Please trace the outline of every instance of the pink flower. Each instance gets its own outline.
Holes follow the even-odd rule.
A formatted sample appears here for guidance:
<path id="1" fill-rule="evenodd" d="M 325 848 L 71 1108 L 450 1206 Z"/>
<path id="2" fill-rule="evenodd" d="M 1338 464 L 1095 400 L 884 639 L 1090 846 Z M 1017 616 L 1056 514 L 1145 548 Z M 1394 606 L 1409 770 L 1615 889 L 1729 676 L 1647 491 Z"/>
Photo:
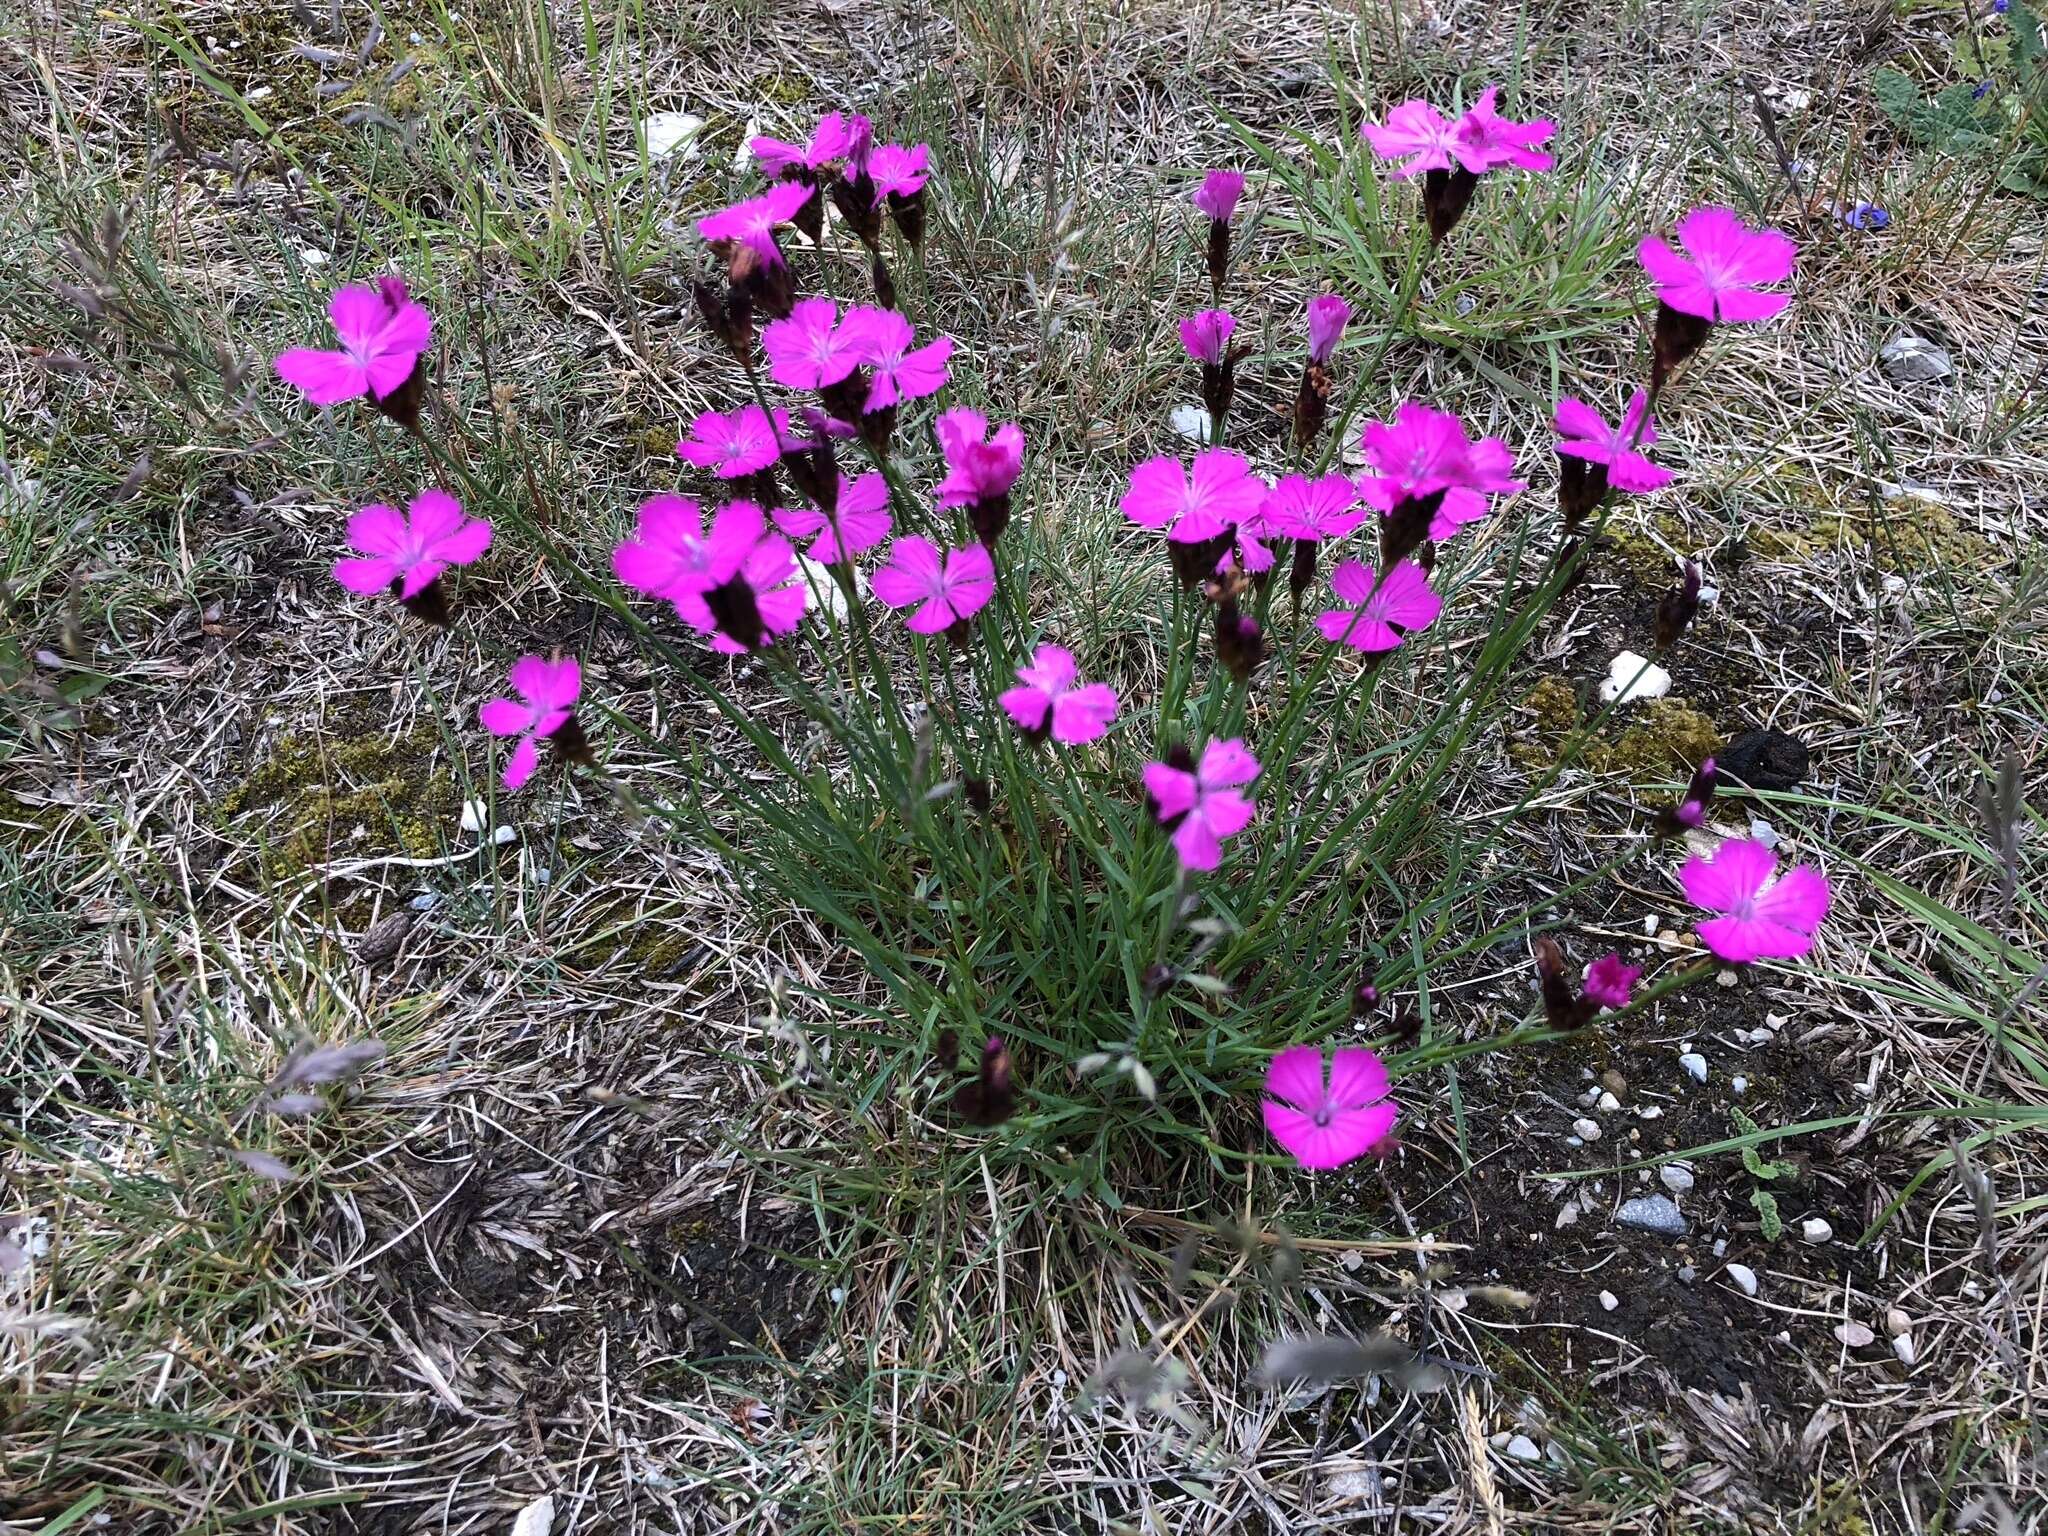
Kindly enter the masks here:
<path id="1" fill-rule="evenodd" d="M 808 507 L 775 509 L 771 515 L 775 526 L 792 539 L 814 539 L 805 553 L 812 560 L 830 565 L 870 549 L 886 537 L 892 526 L 887 482 L 880 472 L 868 472 L 850 484 L 843 474 L 838 477 L 837 502 L 832 514 Z"/>
<path id="2" fill-rule="evenodd" d="M 530 778 L 538 763 L 538 740 L 552 736 L 572 722 L 581 684 L 580 666 L 572 655 L 551 662 L 535 655 L 525 655 L 511 666 L 509 684 L 521 699 L 498 697 L 486 702 L 479 711 L 481 723 L 494 736 L 516 736 L 520 738 L 502 773 L 506 789 L 516 791 Z"/>
<path id="3" fill-rule="evenodd" d="M 1213 871 L 1220 861 L 1221 840 L 1242 830 L 1257 814 L 1253 802 L 1234 787 L 1255 780 L 1261 768 L 1240 737 L 1208 743 L 1197 766 L 1190 768 L 1171 762 L 1148 762 L 1143 771 L 1143 781 L 1161 823 L 1172 828 L 1172 840 L 1181 862 L 1190 869 Z"/>
<path id="4" fill-rule="evenodd" d="M 328 406 L 368 394 L 380 400 L 395 393 L 407 381 L 430 341 L 431 317 L 424 307 L 410 299 L 404 279 L 390 275 L 379 279 L 376 287 L 346 286 L 332 294 L 327 312 L 343 347 L 339 351 L 293 349 L 280 354 L 272 364 L 280 377 L 301 389 L 315 406 Z"/>
<path id="5" fill-rule="evenodd" d="M 1105 683 L 1077 684 L 1078 668 L 1072 653 L 1056 645 L 1042 644 L 1036 648 L 1031 663 L 1015 671 L 1022 685 L 1004 691 L 997 700 L 1022 732 L 1038 740 L 1049 733 L 1054 741 L 1071 746 L 1095 741 L 1105 733 L 1117 713 L 1118 695 Z"/>
<path id="6" fill-rule="evenodd" d="M 1201 185 L 1192 196 L 1195 208 L 1213 221 L 1225 222 L 1231 219 L 1244 190 L 1245 179 L 1242 173 L 1230 170 L 1214 169 L 1207 172 Z"/>
<path id="7" fill-rule="evenodd" d="M 1283 477 L 1263 501 L 1260 520 L 1270 535 L 1321 542 L 1341 537 L 1356 529 L 1370 510 L 1359 505 L 1357 486 L 1348 476 L 1332 472 L 1313 480 L 1299 473 Z"/>
<path id="8" fill-rule="evenodd" d="M 1435 411 L 1414 401 L 1399 406 L 1394 423 L 1368 423 L 1362 436 L 1366 458 L 1381 474 L 1359 479 L 1360 497 L 1384 514 L 1408 500 L 1422 500 L 1442 491 L 1443 499 L 1432 518 L 1427 537 L 1441 543 L 1459 528 L 1488 514 L 1487 495 L 1522 491 L 1526 485 L 1511 478 L 1512 453 L 1498 437 L 1471 442 L 1460 419 L 1455 414 Z"/>
<path id="9" fill-rule="evenodd" d="M 1626 965 L 1617 953 L 1610 953 L 1593 961 L 1585 973 L 1582 995 L 1583 1000 L 1597 1008 L 1620 1009 L 1628 1004 L 1634 984 L 1641 974 L 1641 968 Z"/>
<path id="10" fill-rule="evenodd" d="M 873 412 L 902 401 L 933 395 L 946 385 L 949 375 L 947 366 L 954 344 L 951 337 L 941 336 L 921 347 L 913 349 L 914 331 L 909 321 L 896 311 L 863 306 L 850 309 L 841 323 L 841 332 L 860 360 L 874 371 L 864 411 Z"/>
<path id="11" fill-rule="evenodd" d="M 1430 170 L 1449 171 L 1459 148 L 1457 126 L 1426 102 L 1415 98 L 1392 109 L 1385 125 L 1363 124 L 1360 130 L 1379 159 L 1401 161 L 1393 173 L 1399 180 Z"/>
<path id="12" fill-rule="evenodd" d="M 1003 424 L 989 437 L 986 417 L 980 412 L 963 406 L 941 413 L 934 428 L 949 472 L 936 491 L 939 506 L 949 508 L 1006 497 L 1021 472 L 1024 443 L 1021 428 L 1014 423 Z"/>
<path id="13" fill-rule="evenodd" d="M 656 495 L 641 505 L 636 536 L 614 550 L 614 570 L 624 585 L 671 602 L 680 618 L 695 631 L 712 636 L 712 648 L 724 654 L 742 654 L 798 626 L 806 604 L 789 543 L 765 530 L 765 517 L 757 504 L 738 500 L 718 510 L 708 530 L 702 525 L 700 505 L 686 496 Z"/>
<path id="14" fill-rule="evenodd" d="M 1557 453 L 1606 467 L 1608 483 L 1626 492 L 1645 493 L 1661 488 L 1675 478 L 1672 472 L 1656 465 L 1636 449 L 1653 445 L 1657 439 L 1647 392 L 1638 388 L 1629 401 L 1618 427 L 1610 429 L 1596 409 L 1573 397 L 1560 398 L 1556 405 L 1556 427 L 1562 439 L 1557 446 Z"/>
<path id="15" fill-rule="evenodd" d="M 696 221 L 697 232 L 707 243 L 734 242 L 754 253 L 765 266 L 774 267 L 784 264 L 774 233 L 776 226 L 789 223 L 814 194 L 814 189 L 794 180 L 777 183 L 762 195 L 742 201 Z"/>
<path id="16" fill-rule="evenodd" d="M 373 595 L 395 587 L 400 600 L 415 598 L 450 565 L 467 565 L 480 557 L 490 544 L 493 529 L 488 521 L 466 518 L 458 501 L 444 490 L 430 487 L 411 499 L 404 515 L 383 504 L 363 508 L 350 518 L 346 532 L 350 545 L 364 558 L 342 559 L 333 566 L 334 577 L 344 588 L 361 595 Z"/>
<path id="17" fill-rule="evenodd" d="M 915 607 L 904 622 L 912 632 L 924 634 L 939 633 L 979 612 L 992 598 L 996 577 L 989 552 L 979 542 L 942 552 L 923 537 L 909 536 L 894 540 L 889 563 L 875 571 L 871 582 L 876 596 L 891 608 Z"/>
<path id="18" fill-rule="evenodd" d="M 1224 569 L 1226 564 L 1234 564 L 1237 569 L 1247 574 L 1258 575 L 1272 570 L 1276 558 L 1267 541 L 1282 536 L 1280 529 L 1270 520 L 1263 506 L 1259 510 L 1235 526 L 1231 550 L 1218 563 L 1218 570 Z"/>
<path id="19" fill-rule="evenodd" d="M 1375 1053 L 1365 1048 L 1340 1048 L 1333 1053 L 1325 1081 L 1323 1053 L 1304 1044 L 1279 1051 L 1271 1061 L 1265 1083 L 1264 1120 L 1269 1133 L 1306 1169 L 1327 1169 L 1342 1166 L 1371 1151 L 1389 1135 L 1397 1117 L 1398 1105 L 1387 1097 L 1390 1087 L 1387 1069 Z"/>
<path id="20" fill-rule="evenodd" d="M 1548 119 L 1518 123 L 1499 117 L 1493 108 L 1499 88 L 1490 85 L 1456 124 L 1456 140 L 1453 152 L 1467 171 L 1481 173 L 1510 165 L 1530 170 L 1549 170 L 1555 162 L 1552 156 L 1535 148 L 1555 134 L 1556 124 Z"/>
<path id="21" fill-rule="evenodd" d="M 677 443 L 677 456 L 696 466 L 710 468 L 721 479 L 739 478 L 769 468 L 778 461 L 789 438 L 788 411 L 777 408 L 772 422 L 759 405 L 749 404 L 727 413 L 704 412 L 691 423 L 692 437 Z"/>
<path id="22" fill-rule="evenodd" d="M 1211 308 L 1179 321 L 1179 333 L 1185 349 L 1192 360 L 1213 367 L 1222 363 L 1226 346 L 1235 328 L 1234 316 L 1225 311 Z"/>
<path id="23" fill-rule="evenodd" d="M 874 200 L 878 207 L 884 196 L 908 198 L 924 190 L 929 173 L 929 148 L 921 143 L 908 148 L 890 144 L 876 146 L 866 155 L 865 170 L 874 183 Z"/>
<path id="24" fill-rule="evenodd" d="M 777 383 L 792 389 L 821 389 L 847 378 L 861 362 L 861 344 L 852 327 L 839 320 L 838 306 L 831 298 L 815 297 L 797 303 L 787 318 L 769 323 L 761 332 L 761 342 L 770 362 L 770 377 Z"/>
<path id="25" fill-rule="evenodd" d="M 1165 530 L 1170 542 L 1198 543 L 1215 538 L 1257 513 L 1267 490 L 1240 455 L 1227 449 L 1208 449 L 1195 454 L 1190 472 L 1177 460 L 1163 455 L 1134 466 L 1120 507 L 1127 519 L 1143 527 Z"/>
<path id="26" fill-rule="evenodd" d="M 750 140 L 749 147 L 764 175 L 781 178 L 796 172 L 817 172 L 831 167 L 847 157 L 852 147 L 852 136 L 844 114 L 832 111 L 821 118 L 806 147 L 802 147 L 767 136 L 758 136 Z"/>
<path id="27" fill-rule="evenodd" d="M 701 590 L 732 574 L 730 568 L 721 575 L 713 574 L 711 549 L 706 541 L 699 503 L 692 498 L 660 493 L 641 503 L 635 537 L 616 546 L 613 558 L 615 574 L 624 586 L 677 603 L 680 613 L 684 594 L 697 599 L 696 614 L 708 628 L 710 615 L 701 606 Z M 686 622 L 696 622 L 685 612 Z"/>
<path id="28" fill-rule="evenodd" d="M 1413 563 L 1399 562 L 1381 578 L 1360 562 L 1353 560 L 1341 563 L 1332 574 L 1332 587 L 1336 596 L 1353 607 L 1327 610 L 1317 617 L 1317 628 L 1324 638 L 1367 653 L 1392 650 L 1402 643 L 1403 635 L 1424 629 L 1438 617 L 1444 600 L 1429 585 L 1425 573 Z"/>
<path id="29" fill-rule="evenodd" d="M 1639 260 L 1654 283 L 1659 301 L 1673 310 L 1712 322 L 1742 322 L 1768 320 L 1787 307 L 1788 295 L 1755 291 L 1763 285 L 1779 282 L 1791 276 L 1796 253 L 1794 241 L 1774 230 L 1751 231 L 1730 209 L 1710 206 L 1694 210 L 1678 222 L 1675 232 L 1687 255 L 1682 257 L 1658 237 L 1646 237 L 1638 247 Z"/>
<path id="30" fill-rule="evenodd" d="M 1307 320 L 1309 335 L 1309 357 L 1312 362 L 1327 365 L 1351 317 L 1351 308 L 1346 300 L 1336 294 L 1325 294 L 1310 300 L 1307 306 Z"/>
<path id="31" fill-rule="evenodd" d="M 1721 915 L 1698 923 L 1698 936 L 1715 955 L 1736 965 L 1766 958 L 1798 958 L 1810 950 L 1815 930 L 1828 911 L 1831 890 L 1825 877 L 1807 865 L 1794 866 L 1773 881 L 1777 860 L 1772 851 L 1756 840 L 1724 842 L 1711 861 L 1696 855 L 1688 859 L 1678 876 L 1688 901 Z"/>

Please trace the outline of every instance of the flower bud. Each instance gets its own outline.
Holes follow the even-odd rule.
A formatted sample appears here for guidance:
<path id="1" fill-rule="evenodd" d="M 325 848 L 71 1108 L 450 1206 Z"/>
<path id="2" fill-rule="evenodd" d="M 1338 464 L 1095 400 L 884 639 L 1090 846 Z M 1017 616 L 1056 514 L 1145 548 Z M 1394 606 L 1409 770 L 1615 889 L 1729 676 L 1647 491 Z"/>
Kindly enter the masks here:
<path id="1" fill-rule="evenodd" d="M 1656 820 L 1656 830 L 1661 835 L 1680 836 L 1703 825 L 1708 807 L 1717 788 L 1718 770 L 1715 758 L 1709 757 L 1703 761 L 1695 771 L 1684 795 L 1678 803 L 1660 811 Z"/>
<path id="2" fill-rule="evenodd" d="M 1266 644 L 1262 629 L 1254 619 L 1239 612 L 1234 602 L 1219 605 L 1215 627 L 1215 641 L 1218 658 L 1237 681 L 1246 683 L 1266 657 Z"/>
<path id="3" fill-rule="evenodd" d="M 1564 957 L 1558 945 L 1547 936 L 1535 940 L 1534 951 L 1540 990 L 1548 1023 L 1555 1029 L 1578 1028 L 1576 992 L 1566 974 Z"/>
<path id="4" fill-rule="evenodd" d="M 1650 399 L 1654 402 L 1672 371 L 1699 351 L 1713 328 L 1710 320 L 1678 310 L 1660 301 L 1653 331 L 1653 366 Z"/>
<path id="5" fill-rule="evenodd" d="M 1699 608 L 1701 577 L 1699 567 L 1694 561 L 1684 563 L 1682 578 L 1660 597 L 1654 616 L 1654 639 L 1659 650 L 1667 649 L 1679 639 L 1692 622 Z"/>
<path id="6" fill-rule="evenodd" d="M 952 1098 L 956 1111 L 970 1123 L 981 1126 L 994 1126 L 1008 1119 L 1014 1111 L 1015 1101 L 1013 1066 L 1009 1052 L 1000 1037 L 991 1036 L 984 1047 L 977 1077 L 960 1085 Z"/>
<path id="7" fill-rule="evenodd" d="M 1478 175 L 1461 167 L 1454 170 L 1431 169 L 1424 174 L 1423 201 L 1425 218 L 1433 244 L 1440 244 L 1460 219 L 1468 207 L 1478 184 Z"/>

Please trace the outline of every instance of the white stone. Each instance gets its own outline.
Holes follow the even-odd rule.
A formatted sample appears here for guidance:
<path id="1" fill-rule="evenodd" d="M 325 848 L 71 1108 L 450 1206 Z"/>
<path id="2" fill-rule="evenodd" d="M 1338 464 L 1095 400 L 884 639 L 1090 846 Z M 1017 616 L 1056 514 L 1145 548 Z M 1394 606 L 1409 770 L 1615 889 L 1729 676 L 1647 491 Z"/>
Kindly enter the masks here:
<path id="1" fill-rule="evenodd" d="M 1687 1193 L 1694 1187 L 1695 1179 L 1692 1172 L 1678 1164 L 1668 1164 L 1659 1169 L 1659 1176 L 1665 1187 L 1675 1194 Z"/>
<path id="2" fill-rule="evenodd" d="M 1618 1110 L 1621 1106 L 1617 1097 L 1611 1091 L 1604 1091 L 1600 1094 L 1596 1107 L 1603 1112 L 1612 1112 Z"/>
<path id="3" fill-rule="evenodd" d="M 1865 1347 L 1872 1343 L 1875 1336 L 1872 1330 L 1863 1324 L 1852 1320 L 1837 1325 L 1833 1331 L 1834 1336 L 1846 1346 L 1853 1349 Z"/>
<path id="4" fill-rule="evenodd" d="M 1879 356 L 1887 377 L 1899 383 L 1936 381 L 1947 377 L 1954 372 L 1952 359 L 1946 350 L 1910 332 L 1899 332 L 1880 347 Z"/>
<path id="5" fill-rule="evenodd" d="M 1601 1139 L 1602 1131 L 1598 1123 L 1588 1118 L 1580 1118 L 1573 1123 L 1574 1134 L 1587 1143 Z"/>
<path id="6" fill-rule="evenodd" d="M 1704 1056 L 1696 1052 L 1686 1052 L 1679 1057 L 1680 1064 L 1684 1071 L 1697 1082 L 1706 1083 L 1708 1075 L 1708 1065 Z"/>
<path id="7" fill-rule="evenodd" d="M 1731 1263 L 1725 1266 L 1724 1273 L 1747 1295 L 1753 1297 L 1757 1295 L 1759 1286 L 1758 1278 L 1753 1270 L 1743 1264 Z"/>
<path id="8" fill-rule="evenodd" d="M 489 808 L 487 802 L 480 799 L 465 801 L 461 809 L 460 824 L 462 830 L 472 834 L 481 834 L 489 822 Z"/>
<path id="9" fill-rule="evenodd" d="M 1668 693 L 1672 685 L 1672 675 L 1666 670 L 1633 651 L 1624 650 L 1611 661 L 1608 678 L 1601 683 L 1599 691 L 1602 702 L 1623 703 L 1660 698 Z"/>
<path id="10" fill-rule="evenodd" d="M 1815 1217 L 1805 1219 L 1801 1224 L 1801 1233 L 1804 1240 L 1811 1244 L 1824 1244 L 1833 1238 L 1833 1229 L 1826 1220 Z"/>
<path id="11" fill-rule="evenodd" d="M 1738 1097 L 1745 1094 L 1748 1086 L 1747 1076 L 1737 1075 L 1731 1079 L 1731 1090 Z"/>
<path id="12" fill-rule="evenodd" d="M 1885 1314 L 1885 1327 L 1889 1336 L 1896 1337 L 1905 1334 L 1910 1328 L 1910 1317 L 1901 1307 L 1891 1307 Z"/>
<path id="13" fill-rule="evenodd" d="M 1169 422 L 1174 431 L 1184 437 L 1197 442 L 1208 442 L 1212 422 L 1207 411 L 1196 405 L 1182 404 L 1173 409 L 1169 417 Z"/>
<path id="14" fill-rule="evenodd" d="M 1655 1120 L 1661 1118 L 1664 1109 L 1657 1105 L 1648 1105 L 1640 1108 L 1636 1111 L 1638 1118 L 1645 1120 Z"/>
<path id="15" fill-rule="evenodd" d="M 1619 1298 L 1609 1291 L 1604 1290 L 1599 1293 L 1599 1301 L 1604 1310 L 1611 1312 L 1617 1309 L 1620 1304 Z"/>
<path id="16" fill-rule="evenodd" d="M 1768 849 L 1775 850 L 1779 845 L 1780 839 L 1779 835 L 1770 823 L 1760 818 L 1751 818 L 1749 825 L 1749 831 L 1751 839 L 1760 843 Z"/>
<path id="17" fill-rule="evenodd" d="M 1509 1438 L 1503 1448 L 1506 1455 L 1511 1458 L 1524 1461 L 1537 1461 L 1542 1459 L 1542 1451 L 1530 1437 L 1520 1434 L 1515 1434 Z"/>
<path id="18" fill-rule="evenodd" d="M 643 120 L 642 127 L 649 158 L 662 161 L 678 154 L 686 161 L 697 158 L 702 150 L 696 141 L 706 123 L 703 118 L 687 112 L 668 111 L 655 113 Z"/>
<path id="19" fill-rule="evenodd" d="M 1733 988 L 1739 984 L 1739 975 L 1733 970 L 1725 969 L 1717 973 L 1716 984 L 1725 989 Z"/>
<path id="20" fill-rule="evenodd" d="M 1916 1359 L 1916 1347 L 1911 1333 L 1901 1333 L 1891 1338 L 1891 1345 L 1896 1356 L 1904 1366 L 1912 1366 Z"/>
<path id="21" fill-rule="evenodd" d="M 554 1510 L 552 1497 L 544 1495 L 530 1503 L 521 1510 L 511 1528 L 511 1536 L 549 1536 L 552 1529 Z"/>

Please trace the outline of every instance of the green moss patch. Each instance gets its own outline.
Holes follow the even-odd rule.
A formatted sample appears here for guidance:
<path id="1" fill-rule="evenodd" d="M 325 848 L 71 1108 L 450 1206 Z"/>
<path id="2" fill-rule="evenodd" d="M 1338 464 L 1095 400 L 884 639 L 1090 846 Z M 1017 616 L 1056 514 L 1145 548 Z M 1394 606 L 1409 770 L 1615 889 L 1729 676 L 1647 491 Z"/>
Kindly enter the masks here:
<path id="1" fill-rule="evenodd" d="M 402 737 L 368 735 L 336 742 L 296 733 L 279 739 L 261 765 L 222 800 L 221 817 L 230 821 L 258 811 L 268 813 L 269 827 L 262 835 L 264 868 L 274 877 L 287 878 L 324 864 L 338 855 L 431 858 L 446 852 L 445 838 L 460 812 L 461 795 L 453 772 L 434 765 L 441 743 L 435 732 L 421 731 Z"/>

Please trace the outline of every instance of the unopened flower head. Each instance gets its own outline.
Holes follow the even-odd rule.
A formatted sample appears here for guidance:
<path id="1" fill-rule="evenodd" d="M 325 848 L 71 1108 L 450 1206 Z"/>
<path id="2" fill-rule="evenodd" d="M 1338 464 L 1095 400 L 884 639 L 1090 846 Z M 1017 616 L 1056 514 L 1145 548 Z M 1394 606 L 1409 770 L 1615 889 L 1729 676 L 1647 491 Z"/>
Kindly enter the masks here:
<path id="1" fill-rule="evenodd" d="M 1338 1168 L 1372 1151 L 1386 1140 L 1398 1116 L 1398 1105 L 1388 1097 L 1390 1084 L 1386 1068 L 1375 1053 L 1365 1048 L 1340 1048 L 1331 1055 L 1326 1074 L 1324 1054 L 1314 1046 L 1298 1045 L 1281 1051 L 1272 1058 L 1265 1081 L 1264 1122 L 1269 1132 L 1304 1169 Z"/>
<path id="2" fill-rule="evenodd" d="M 1117 693 L 1106 683 L 1080 683 L 1077 663 L 1070 651 L 1056 645 L 1038 645 L 1029 664 L 1015 670 L 1020 685 L 1004 691 L 997 700 L 1019 729 L 1035 740 L 1051 739 L 1065 745 L 1083 745 L 1102 737 L 1114 720 L 1119 703 Z"/>
<path id="3" fill-rule="evenodd" d="M 1241 172 L 1225 169 L 1211 169 L 1191 198 L 1197 210 L 1212 220 L 1227 221 L 1233 217 L 1245 187 L 1245 178 Z"/>
<path id="4" fill-rule="evenodd" d="M 1211 308 L 1179 321 L 1179 334 L 1188 356 L 1196 362 L 1211 366 L 1220 365 L 1226 354 L 1226 348 L 1236 324 L 1233 316 L 1225 311 Z"/>
<path id="5" fill-rule="evenodd" d="M 1309 339 L 1309 357 L 1313 361 L 1327 366 L 1351 317 L 1351 307 L 1345 299 L 1335 294 L 1324 294 L 1310 300 L 1306 310 Z"/>
<path id="6" fill-rule="evenodd" d="M 334 578 L 345 588 L 363 596 L 388 590 L 428 622 L 446 623 L 446 601 L 433 600 L 439 576 L 449 566 L 470 564 L 482 555 L 491 542 L 492 528 L 488 521 L 466 518 L 458 501 L 443 489 L 429 488 L 411 499 L 404 514 L 382 504 L 363 508 L 351 517 L 347 530 L 348 541 L 361 557 L 339 560 L 333 568 Z"/>
<path id="7" fill-rule="evenodd" d="M 1697 932 L 1710 951 L 1735 965 L 1771 958 L 1796 958 L 1806 954 L 1831 902 L 1827 879 L 1809 866 L 1798 865 L 1778 875 L 1776 855 L 1760 841 L 1736 840 L 1723 843 L 1710 859 L 1694 854 L 1682 867 L 1678 877 L 1688 901 L 1719 915 L 1698 923 Z"/>
<path id="8" fill-rule="evenodd" d="M 335 291 L 327 311 L 342 347 L 337 351 L 293 349 L 280 354 L 272 364 L 279 376 L 303 391 L 312 403 L 323 407 L 368 395 L 381 411 L 408 427 L 416 425 L 425 379 L 420 359 L 430 343 L 431 319 L 426 308 L 411 299 L 403 277 L 381 277 L 374 287 L 348 286 Z"/>
<path id="9" fill-rule="evenodd" d="M 1609 953 L 1593 961 L 1586 971 L 1582 992 L 1582 999 L 1595 1008 L 1620 1009 L 1628 1006 L 1634 985 L 1642 969 L 1625 964 L 1617 953 Z"/>
<path id="10" fill-rule="evenodd" d="M 1155 761 L 1145 766 L 1142 780 L 1159 821 L 1170 829 L 1173 843 L 1183 866 L 1200 871 L 1214 870 L 1220 862 L 1222 840 L 1243 830 L 1257 814 L 1253 802 L 1237 787 L 1252 782 L 1261 767 L 1240 738 L 1208 742 L 1198 763 L 1186 768 L 1172 762 Z"/>

